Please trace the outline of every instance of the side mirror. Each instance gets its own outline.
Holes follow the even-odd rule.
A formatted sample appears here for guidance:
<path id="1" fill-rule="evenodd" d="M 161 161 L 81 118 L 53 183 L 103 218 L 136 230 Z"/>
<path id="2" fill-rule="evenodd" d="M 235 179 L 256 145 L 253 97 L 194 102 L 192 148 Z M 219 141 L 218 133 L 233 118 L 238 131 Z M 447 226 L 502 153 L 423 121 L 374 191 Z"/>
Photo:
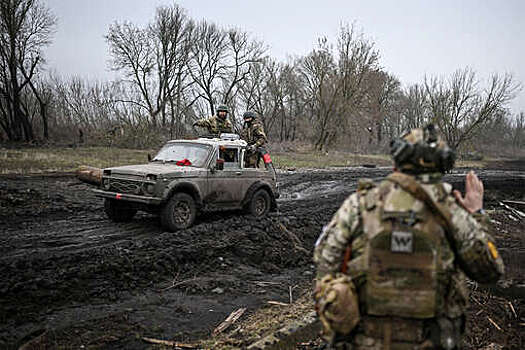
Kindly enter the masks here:
<path id="1" fill-rule="evenodd" d="M 148 162 L 151 162 L 152 161 L 152 157 L 151 154 L 148 153 L 147 156 Z"/>
<path id="2" fill-rule="evenodd" d="M 224 161 L 225 163 L 224 159 L 217 159 L 216 164 L 216 169 L 219 170 L 223 170 L 224 168 Z"/>

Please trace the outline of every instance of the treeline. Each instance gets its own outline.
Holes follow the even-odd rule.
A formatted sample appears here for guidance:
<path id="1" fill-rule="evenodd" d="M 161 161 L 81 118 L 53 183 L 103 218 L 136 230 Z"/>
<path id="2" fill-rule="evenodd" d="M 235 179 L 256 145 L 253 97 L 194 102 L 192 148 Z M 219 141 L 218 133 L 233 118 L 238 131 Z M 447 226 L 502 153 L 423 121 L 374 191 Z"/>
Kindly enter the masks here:
<path id="1" fill-rule="evenodd" d="M 373 42 L 352 26 L 341 26 L 337 39 L 320 38 L 310 54 L 280 62 L 269 56 L 265 44 L 239 28 L 225 28 L 206 21 L 195 21 L 178 5 L 158 7 L 149 24 L 142 26 L 127 22 L 114 22 L 105 37 L 111 56 L 110 68 L 118 72 L 121 79 L 103 82 L 91 82 L 78 77 L 66 78 L 46 72 L 44 54 L 56 28 L 56 18 L 40 0 L 0 0 L 0 140 L 17 141 L 48 141 L 62 143 L 108 143 L 130 147 L 148 147 L 170 139 L 197 134 L 191 126 L 196 118 L 214 114 L 218 104 L 226 103 L 232 111 L 230 115 L 236 129 L 240 131 L 242 111 L 252 109 L 260 114 L 272 142 L 304 142 L 319 150 L 334 148 L 359 152 L 384 151 L 390 139 L 409 129 L 434 120 L 452 146 L 468 150 L 499 149 L 518 150 L 525 146 L 525 115 L 511 116 L 507 107 L 521 87 L 510 74 L 493 74 L 487 82 L 482 81 L 470 68 L 460 69 L 449 77 L 428 77 L 420 84 L 404 87 L 395 76 L 381 67 L 380 55 Z"/>

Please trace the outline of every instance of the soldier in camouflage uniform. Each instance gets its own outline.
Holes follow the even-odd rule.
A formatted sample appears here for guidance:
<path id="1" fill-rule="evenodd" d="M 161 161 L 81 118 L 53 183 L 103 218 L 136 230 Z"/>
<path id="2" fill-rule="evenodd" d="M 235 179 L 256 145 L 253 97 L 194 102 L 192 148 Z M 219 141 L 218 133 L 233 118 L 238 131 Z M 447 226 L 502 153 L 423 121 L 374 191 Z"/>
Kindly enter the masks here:
<path id="1" fill-rule="evenodd" d="M 220 105 L 217 109 L 217 115 L 208 118 L 204 118 L 200 119 L 193 123 L 194 128 L 196 126 L 206 128 L 209 133 L 215 135 L 222 133 L 233 133 L 231 122 L 227 119 L 228 109 L 227 105 Z"/>
<path id="2" fill-rule="evenodd" d="M 461 349 L 468 298 L 466 276 L 481 283 L 494 283 L 502 276 L 504 268 L 493 239 L 489 233 L 489 220 L 482 208 L 483 184 L 472 171 L 466 176 L 466 197 L 441 180 L 442 175 L 453 167 L 455 155 L 437 135 L 432 124 L 425 128 L 413 130 L 391 144 L 391 150 L 396 166 L 395 171 L 382 182 L 360 181 L 357 191 L 346 200 L 323 231 L 316 244 L 314 257 L 317 267 L 316 288 L 314 294 L 316 310 L 323 325 L 323 337 L 334 349 Z"/>
<path id="3" fill-rule="evenodd" d="M 244 122 L 244 126 L 241 134 L 241 138 L 246 141 L 248 145 L 247 150 L 245 157 L 245 167 L 256 167 L 258 164 L 260 156 L 257 149 L 267 143 L 267 138 L 263 126 L 261 122 L 257 120 L 255 112 L 251 111 L 246 111 L 243 115 Z"/>

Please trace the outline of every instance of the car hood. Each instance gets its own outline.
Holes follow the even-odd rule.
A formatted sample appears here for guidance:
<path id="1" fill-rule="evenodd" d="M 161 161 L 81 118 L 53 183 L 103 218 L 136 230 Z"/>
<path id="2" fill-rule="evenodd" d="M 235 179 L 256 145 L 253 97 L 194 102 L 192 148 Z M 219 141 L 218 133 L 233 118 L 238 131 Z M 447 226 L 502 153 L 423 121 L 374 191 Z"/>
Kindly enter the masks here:
<path id="1" fill-rule="evenodd" d="M 112 175 L 113 174 L 140 175 L 144 176 L 150 174 L 161 175 L 176 174 L 181 176 L 188 175 L 204 170 L 202 168 L 198 168 L 190 166 L 179 166 L 172 162 L 168 163 L 155 162 L 146 164 L 124 166 L 108 168 L 103 170 L 111 170 Z"/>

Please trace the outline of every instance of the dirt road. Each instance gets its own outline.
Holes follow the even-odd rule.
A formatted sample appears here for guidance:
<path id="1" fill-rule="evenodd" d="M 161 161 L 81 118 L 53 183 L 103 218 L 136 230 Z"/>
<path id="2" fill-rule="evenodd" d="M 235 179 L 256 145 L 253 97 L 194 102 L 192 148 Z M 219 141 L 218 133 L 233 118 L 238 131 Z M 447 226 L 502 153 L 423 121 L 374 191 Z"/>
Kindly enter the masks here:
<path id="1" fill-rule="evenodd" d="M 390 169 L 349 168 L 281 173 L 279 186 L 283 197 L 279 200 L 279 212 L 259 221 L 238 212 L 202 214 L 191 229 L 174 233 L 163 232 L 157 217 L 140 213 L 131 223 L 117 224 L 109 221 L 103 213 L 102 202 L 91 193 L 90 187 L 67 175 L 48 176 L 0 177 L 0 344 L 0 348 L 14 348 L 42 334 L 42 348 L 69 348 L 148 349 L 148 345 L 141 340 L 142 336 L 183 341 L 205 338 L 231 312 L 242 306 L 252 312 L 268 301 L 289 301 L 290 287 L 297 286 L 292 292 L 297 296 L 309 288 L 314 271 L 311 262 L 312 247 L 320 231 L 347 195 L 355 189 L 358 177 L 381 179 Z M 498 243 L 509 268 L 506 281 L 488 296 L 513 303 L 516 322 L 510 325 L 510 335 L 521 337 L 519 323 L 525 323 L 525 305 L 521 288 L 524 284 L 525 240 L 519 236 L 524 227 L 520 217 L 509 219 L 508 213 L 496 212 L 495 220 L 499 223 Z M 500 208 L 499 202 L 502 198 L 521 200 L 525 199 L 525 179 L 521 165 L 512 165 L 512 170 L 501 170 L 506 164 L 497 164 L 495 170 L 483 170 L 480 177 L 485 181 L 487 208 Z M 446 177 L 455 187 L 461 189 L 465 171 L 461 169 Z M 476 329 L 476 325 L 471 325 L 470 342 L 483 341 L 487 329 Z M 516 340 L 499 338 L 499 343 L 518 344 Z M 502 322 L 501 311 L 490 319 Z"/>

